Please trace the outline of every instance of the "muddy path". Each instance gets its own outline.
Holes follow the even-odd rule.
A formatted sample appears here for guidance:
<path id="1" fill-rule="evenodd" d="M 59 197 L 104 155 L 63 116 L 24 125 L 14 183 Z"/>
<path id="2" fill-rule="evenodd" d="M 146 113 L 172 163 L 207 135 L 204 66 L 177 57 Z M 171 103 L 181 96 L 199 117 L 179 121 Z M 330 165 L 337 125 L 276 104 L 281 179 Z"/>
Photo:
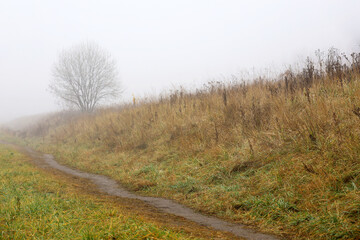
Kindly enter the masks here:
<path id="1" fill-rule="evenodd" d="M 245 225 L 235 223 L 231 223 L 212 216 L 208 216 L 198 213 L 191 209 L 175 202 L 164 198 L 142 196 L 131 192 L 121 187 L 116 181 L 111 179 L 108 177 L 76 170 L 60 164 L 56 161 L 52 155 L 40 153 L 28 147 L 22 147 L 10 144 L 22 152 L 30 156 L 36 165 L 43 168 L 51 168 L 80 179 L 85 179 L 91 181 L 97 188 L 100 192 L 108 194 L 108 195 L 130 200 L 138 203 L 141 202 L 151 206 L 153 210 L 163 212 L 172 217 L 176 217 L 195 223 L 198 225 L 222 232 L 229 233 L 239 239 L 260 240 L 271 240 L 282 239 L 280 238 L 269 234 L 265 234 L 249 228 Z M 223 238 L 232 239 L 231 235 Z M 0 140 L 0 143 L 9 145 L 8 143 L 2 142 Z"/>

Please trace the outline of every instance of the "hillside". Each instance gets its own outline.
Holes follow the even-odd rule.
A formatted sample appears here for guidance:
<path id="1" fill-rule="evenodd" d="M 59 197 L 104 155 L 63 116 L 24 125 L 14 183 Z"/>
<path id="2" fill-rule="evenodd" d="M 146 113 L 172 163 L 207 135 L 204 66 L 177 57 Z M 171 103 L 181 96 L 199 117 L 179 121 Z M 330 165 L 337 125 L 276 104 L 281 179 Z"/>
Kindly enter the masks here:
<path id="1" fill-rule="evenodd" d="M 59 161 L 73 167 L 110 176 L 132 190 L 143 194 L 170 198 L 206 213 L 256 226 L 265 231 L 301 239 L 358 239 L 360 235 L 360 160 L 360 54 L 355 53 L 348 57 L 341 55 L 332 48 L 327 55 L 315 62 L 308 58 L 304 67 L 301 71 L 288 70 L 275 79 L 258 78 L 251 82 L 235 79 L 231 82 L 211 82 L 201 89 L 189 92 L 182 89 L 154 100 L 134 100 L 133 104 L 100 110 L 92 114 L 59 114 L 45 120 L 35 128 L 29 129 L 22 134 L 28 142 L 42 151 L 54 154 Z"/>
<path id="2" fill-rule="evenodd" d="M 17 118 L 2 124 L 0 124 L 0 127 L 11 129 L 13 131 L 23 131 L 27 129 L 32 128 L 36 126 L 36 124 L 41 123 L 41 121 L 48 117 L 48 115 L 46 114 L 37 114 L 39 115 L 34 115 Z"/>

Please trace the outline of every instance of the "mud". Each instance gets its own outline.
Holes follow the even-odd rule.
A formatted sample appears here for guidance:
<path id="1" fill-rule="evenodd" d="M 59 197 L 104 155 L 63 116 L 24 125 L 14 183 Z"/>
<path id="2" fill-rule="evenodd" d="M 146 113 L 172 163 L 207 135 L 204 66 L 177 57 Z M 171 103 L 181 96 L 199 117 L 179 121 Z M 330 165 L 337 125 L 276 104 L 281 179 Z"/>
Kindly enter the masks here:
<path id="1" fill-rule="evenodd" d="M 249 228 L 245 225 L 228 222 L 211 216 L 207 216 L 196 212 L 189 208 L 170 200 L 156 197 L 151 197 L 141 196 L 128 191 L 120 186 L 117 182 L 105 176 L 94 174 L 84 172 L 67 167 L 56 162 L 52 155 L 39 153 L 28 147 L 26 147 L 21 149 L 23 150 L 35 160 L 37 165 L 42 165 L 42 167 L 46 167 L 46 165 L 52 168 L 73 176 L 90 180 L 100 191 L 109 195 L 123 198 L 140 200 L 166 213 L 176 215 L 201 225 L 212 228 L 219 231 L 231 233 L 238 237 L 251 240 L 272 240 L 281 239 L 279 237 L 267 234 L 261 233 L 255 230 Z"/>

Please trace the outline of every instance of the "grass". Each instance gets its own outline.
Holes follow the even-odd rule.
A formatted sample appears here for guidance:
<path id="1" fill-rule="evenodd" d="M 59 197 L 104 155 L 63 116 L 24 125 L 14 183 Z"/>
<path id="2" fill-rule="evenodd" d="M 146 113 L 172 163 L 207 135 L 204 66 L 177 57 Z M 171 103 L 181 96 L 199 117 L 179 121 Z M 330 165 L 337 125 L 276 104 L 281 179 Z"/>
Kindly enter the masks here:
<path id="1" fill-rule="evenodd" d="M 290 69 L 275 79 L 259 78 L 247 84 L 239 79 L 228 83 L 212 82 L 200 89 L 190 92 L 180 89 L 166 96 L 160 96 L 156 99 L 135 100 L 135 104 L 103 109 L 91 114 L 79 114 L 65 113 L 52 116 L 38 125 L 26 131 L 16 133 L 38 149 L 54 154 L 58 160 L 68 165 L 84 170 L 107 175 L 121 182 L 129 188 L 147 195 L 161 196 L 174 199 L 203 212 L 257 226 L 265 231 L 288 235 L 293 239 L 360 239 L 360 161 L 360 54 L 352 54 L 350 60 L 331 49 L 325 59 L 320 57 L 316 64 L 308 58 L 302 70 L 296 72 Z"/>
<path id="2" fill-rule="evenodd" d="M 93 196 L 80 193 L 71 183 L 51 177 L 50 175 L 38 170 L 25 161 L 27 157 L 11 149 L 0 146 L 0 239 L 191 239 L 187 235 L 157 226 L 151 223 L 145 222 L 137 217 L 127 215 L 116 205 L 104 201 Z"/>

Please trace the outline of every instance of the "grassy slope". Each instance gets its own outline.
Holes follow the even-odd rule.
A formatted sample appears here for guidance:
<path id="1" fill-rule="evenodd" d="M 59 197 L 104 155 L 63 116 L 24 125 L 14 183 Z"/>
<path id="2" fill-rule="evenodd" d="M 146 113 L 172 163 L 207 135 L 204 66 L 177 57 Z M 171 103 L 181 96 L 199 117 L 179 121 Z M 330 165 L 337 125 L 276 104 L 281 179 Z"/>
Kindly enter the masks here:
<path id="1" fill-rule="evenodd" d="M 267 231 L 291 234 L 292 238 L 329 239 L 357 239 L 360 235 L 360 160 L 360 74 L 355 71 L 340 72 L 337 77 L 331 72 L 309 77 L 311 66 L 301 75 L 287 74 L 287 81 L 274 82 L 261 80 L 251 84 L 233 84 L 226 86 L 214 82 L 195 94 L 178 91 L 157 101 L 149 100 L 119 109 L 107 109 L 90 116 L 60 116 L 56 116 L 25 134 L 38 137 L 30 140 L 41 150 L 52 153 L 62 162 L 74 167 L 111 176 L 132 189 L 150 195 L 157 195 L 175 199 L 199 210 L 226 218 L 256 225 Z"/>
<path id="2" fill-rule="evenodd" d="M 187 239 L 185 235 L 173 232 L 169 230 L 160 228 L 150 223 L 147 223 L 137 218 L 126 215 L 120 209 L 114 205 L 100 201 L 96 197 L 82 194 L 76 191 L 72 185 L 67 183 L 50 177 L 49 175 L 39 171 L 25 161 L 26 157 L 12 150 L 0 146 L 0 239 Z"/>

